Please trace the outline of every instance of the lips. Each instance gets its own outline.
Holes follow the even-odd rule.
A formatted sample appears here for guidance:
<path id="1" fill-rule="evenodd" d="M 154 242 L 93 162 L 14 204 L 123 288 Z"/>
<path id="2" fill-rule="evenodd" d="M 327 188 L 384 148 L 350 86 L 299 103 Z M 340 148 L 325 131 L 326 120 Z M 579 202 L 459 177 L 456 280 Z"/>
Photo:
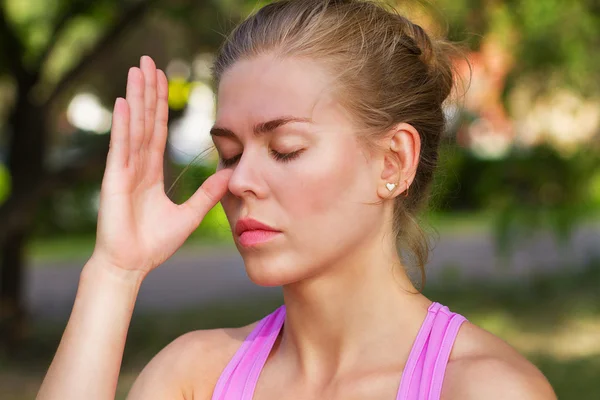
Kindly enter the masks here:
<path id="1" fill-rule="evenodd" d="M 280 232 L 280 231 L 268 225 L 254 219 L 249 218 L 239 219 L 236 224 L 235 229 L 235 234 L 238 236 L 247 231 L 261 231 L 276 232 Z"/>
<path id="2" fill-rule="evenodd" d="M 246 218 L 247 219 L 242 219 L 237 222 L 235 228 L 235 232 L 239 243 L 244 247 L 252 247 L 269 241 L 277 236 L 282 232 L 270 226 L 254 219 Z"/>

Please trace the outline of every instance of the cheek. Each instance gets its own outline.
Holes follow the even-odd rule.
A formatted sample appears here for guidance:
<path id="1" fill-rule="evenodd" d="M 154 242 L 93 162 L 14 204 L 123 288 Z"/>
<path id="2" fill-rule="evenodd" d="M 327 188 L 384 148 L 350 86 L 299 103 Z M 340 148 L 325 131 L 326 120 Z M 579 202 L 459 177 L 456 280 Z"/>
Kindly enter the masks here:
<path id="1" fill-rule="evenodd" d="M 297 165 L 292 174 L 288 174 L 286 182 L 282 183 L 281 187 L 287 187 L 286 204 L 286 209 L 292 212 L 291 218 L 297 219 L 293 223 L 311 220 L 313 224 L 315 218 L 320 219 L 319 226 L 328 220 L 335 219 L 335 215 L 342 215 L 347 218 L 348 207 L 356 207 L 362 201 L 368 184 L 365 180 L 368 175 L 366 161 L 356 143 L 349 141 L 343 145 L 336 143 L 329 146 L 322 146 L 321 150 Z"/>

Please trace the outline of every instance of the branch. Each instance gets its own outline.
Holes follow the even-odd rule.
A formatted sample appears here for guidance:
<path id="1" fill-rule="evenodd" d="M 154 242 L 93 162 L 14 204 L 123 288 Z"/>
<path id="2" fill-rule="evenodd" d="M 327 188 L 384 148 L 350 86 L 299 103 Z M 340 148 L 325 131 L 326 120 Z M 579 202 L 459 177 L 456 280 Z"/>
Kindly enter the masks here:
<path id="1" fill-rule="evenodd" d="M 8 65 L 9 70 L 15 77 L 19 86 L 27 86 L 26 82 L 30 79 L 30 75 L 25 67 L 22 63 L 24 51 L 23 45 L 18 37 L 10 27 L 5 12 L 5 6 L 0 5 L 0 42 L 2 42 L 4 49 L 2 56 Z"/>
<path id="2" fill-rule="evenodd" d="M 53 51 L 64 28 L 72 19 L 79 15 L 84 14 L 89 11 L 94 3 L 93 1 L 74 0 L 70 3 L 70 7 L 66 7 L 64 12 L 59 16 L 55 25 L 54 26 L 52 31 L 49 36 L 49 43 L 39 56 L 35 64 L 35 70 L 38 75 L 40 74 L 44 64 L 46 63 L 49 56 Z"/>
<path id="3" fill-rule="evenodd" d="M 68 73 L 63 78 L 56 86 L 46 101 L 49 104 L 53 103 L 56 98 L 86 70 L 88 66 L 93 65 L 96 60 L 101 57 L 104 52 L 108 51 L 121 35 L 128 27 L 141 20 L 146 14 L 150 7 L 156 0 L 141 0 L 124 13 L 120 19 L 112 28 L 94 47 L 87 55 L 83 57 L 79 64 Z"/>

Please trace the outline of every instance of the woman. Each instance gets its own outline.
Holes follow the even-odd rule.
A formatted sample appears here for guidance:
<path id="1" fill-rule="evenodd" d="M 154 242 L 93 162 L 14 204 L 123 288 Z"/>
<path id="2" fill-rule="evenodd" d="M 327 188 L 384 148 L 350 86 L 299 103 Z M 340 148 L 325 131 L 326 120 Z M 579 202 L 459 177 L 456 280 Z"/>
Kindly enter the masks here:
<path id="1" fill-rule="evenodd" d="M 216 121 L 211 133 L 221 159 L 217 170 L 184 205 L 173 204 L 164 194 L 162 164 L 167 132 L 167 80 L 147 56 L 129 72 L 126 99 L 116 99 L 111 142 L 102 188 L 96 248 L 82 272 L 74 308 L 62 340 L 37 398 L 42 399 L 113 399 L 127 331 L 138 290 L 145 276 L 171 256 L 219 200 L 223 206 L 250 279 L 260 286 L 282 285 L 285 305 L 248 327 L 189 332 L 168 345 L 147 365 L 133 386 L 128 399 L 555 399 L 551 386 L 537 369 L 503 341 L 419 293 L 406 274 L 396 243 L 423 267 L 428 248 L 415 233 L 412 216 L 424 202 L 437 158 L 437 148 L 444 125 L 442 103 L 451 91 L 453 80 L 448 44 L 431 40 L 419 26 L 377 5 L 360 1 L 288 0 L 268 5 L 239 26 L 224 45 L 213 66 L 219 94 Z"/>

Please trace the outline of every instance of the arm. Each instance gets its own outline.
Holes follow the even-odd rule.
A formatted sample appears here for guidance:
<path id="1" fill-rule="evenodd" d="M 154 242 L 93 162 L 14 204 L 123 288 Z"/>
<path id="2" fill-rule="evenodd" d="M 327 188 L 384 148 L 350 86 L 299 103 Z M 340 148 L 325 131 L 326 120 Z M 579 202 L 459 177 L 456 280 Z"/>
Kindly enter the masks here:
<path id="1" fill-rule="evenodd" d="M 53 361 L 44 380 L 37 398 L 41 400 L 50 399 L 114 399 L 127 332 L 135 302 L 142 280 L 141 274 L 137 273 L 125 274 L 118 270 L 111 270 L 91 259 L 85 266 L 81 274 L 79 285 L 72 313 Z"/>
<path id="2" fill-rule="evenodd" d="M 167 134 L 168 104 L 168 83 L 165 74 L 157 69 L 149 56 L 141 59 L 141 69 L 133 68 L 129 71 L 126 99 L 117 99 L 114 109 L 109 151 L 101 189 L 96 243 L 92 257 L 82 270 L 74 307 L 60 344 L 37 397 L 41 400 L 105 400 L 114 399 L 126 337 L 138 291 L 145 276 L 171 256 L 198 226 L 206 214 L 226 192 L 231 171 L 222 170 L 209 177 L 191 197 L 181 205 L 173 203 L 164 192 L 163 163 Z"/>

